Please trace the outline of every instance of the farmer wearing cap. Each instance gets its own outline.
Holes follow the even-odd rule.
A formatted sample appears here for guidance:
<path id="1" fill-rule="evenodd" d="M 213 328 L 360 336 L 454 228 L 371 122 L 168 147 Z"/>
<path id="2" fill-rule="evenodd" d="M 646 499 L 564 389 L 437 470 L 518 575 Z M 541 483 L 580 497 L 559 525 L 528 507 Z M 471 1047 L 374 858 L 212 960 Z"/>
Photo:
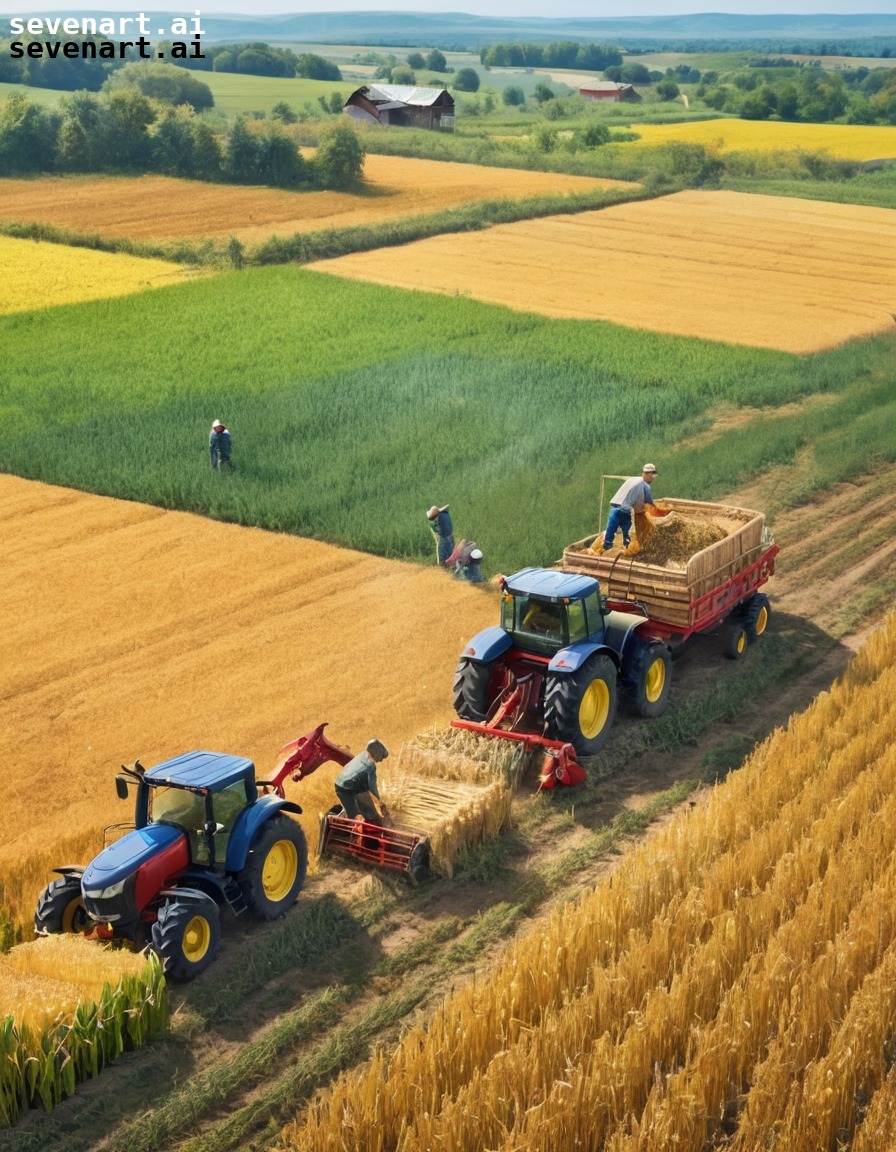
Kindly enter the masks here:
<path id="1" fill-rule="evenodd" d="M 231 457 L 232 449 L 231 433 L 220 420 L 214 420 L 209 437 L 209 445 L 211 465 L 213 471 L 222 468 L 232 469 Z"/>
<path id="2" fill-rule="evenodd" d="M 619 488 L 611 499 L 609 516 L 603 542 L 603 551 L 611 549 L 617 529 L 621 530 L 624 544 L 627 548 L 630 542 L 629 534 L 631 529 L 633 512 L 643 511 L 645 505 L 655 506 L 650 486 L 657 473 L 655 464 L 649 463 L 643 466 L 641 476 L 628 478 Z"/>
<path id="3" fill-rule="evenodd" d="M 437 552 L 437 561 L 440 566 L 447 564 L 451 555 L 455 548 L 452 520 L 448 512 L 449 504 L 444 506 L 432 506 L 426 514 L 429 525 L 436 542 Z"/>
<path id="4" fill-rule="evenodd" d="M 385 812 L 385 807 L 379 800 L 376 773 L 377 765 L 389 755 L 385 745 L 377 739 L 369 741 L 364 751 L 348 762 L 337 776 L 334 783 L 335 791 L 347 818 L 353 819 L 360 815 L 367 821 L 380 822 Z"/>

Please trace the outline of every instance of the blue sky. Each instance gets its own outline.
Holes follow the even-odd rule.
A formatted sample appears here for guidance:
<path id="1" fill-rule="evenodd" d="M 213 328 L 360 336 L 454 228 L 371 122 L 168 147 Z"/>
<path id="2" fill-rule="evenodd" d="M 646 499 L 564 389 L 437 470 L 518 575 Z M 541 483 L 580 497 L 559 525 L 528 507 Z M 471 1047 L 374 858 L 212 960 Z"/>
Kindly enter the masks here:
<path id="1" fill-rule="evenodd" d="M 514 16 L 591 17 L 596 18 L 682 14 L 704 11 L 751 14 L 772 13 L 801 14 L 876 13 L 896 14 L 896 0 L 857 0 L 852 5 L 846 0 L 781 0 L 777 3 L 766 0 L 738 0 L 732 3 L 716 0 L 702 6 L 692 0 L 616 0 L 615 4 L 594 0 L 503 0 L 459 0 L 456 4 L 443 0 L 437 5 L 423 5 L 420 0 L 323 0 L 297 3 L 293 0 L 259 0 L 253 3 L 241 0 L 142 0 L 97 0 L 96 4 L 74 0 L 0 0 L 0 16 L 68 10 L 75 14 L 91 15 L 103 11 L 127 14 L 155 11 L 181 12 L 191 16 L 197 7 L 204 13 L 278 14 L 287 13 L 370 10 L 463 12 L 478 15 Z"/>

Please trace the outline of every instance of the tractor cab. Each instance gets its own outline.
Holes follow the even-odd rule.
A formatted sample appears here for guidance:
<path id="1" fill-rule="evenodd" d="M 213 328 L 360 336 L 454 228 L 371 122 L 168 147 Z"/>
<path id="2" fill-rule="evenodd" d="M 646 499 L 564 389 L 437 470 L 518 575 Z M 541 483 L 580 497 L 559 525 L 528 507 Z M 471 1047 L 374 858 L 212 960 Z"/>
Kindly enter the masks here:
<path id="1" fill-rule="evenodd" d="M 551 656 L 570 645 L 602 633 L 603 617 L 598 582 L 593 578 L 529 567 L 504 580 L 501 616 L 501 627 L 511 638 L 515 646 L 524 651 Z"/>

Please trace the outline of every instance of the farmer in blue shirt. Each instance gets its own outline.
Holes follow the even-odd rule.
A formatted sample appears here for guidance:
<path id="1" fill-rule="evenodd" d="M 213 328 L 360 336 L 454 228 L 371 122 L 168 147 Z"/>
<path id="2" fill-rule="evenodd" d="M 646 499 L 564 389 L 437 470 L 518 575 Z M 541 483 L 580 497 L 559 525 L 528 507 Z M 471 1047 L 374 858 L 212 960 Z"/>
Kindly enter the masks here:
<path id="1" fill-rule="evenodd" d="M 211 466 L 214 471 L 220 468 L 232 469 L 231 457 L 232 449 L 231 433 L 220 420 L 214 420 L 209 437 L 209 445 Z"/>
<path id="2" fill-rule="evenodd" d="M 629 534 L 631 529 L 633 511 L 641 512 L 646 504 L 655 506 L 650 485 L 657 474 L 656 466 L 651 463 L 643 465 L 641 477 L 633 477 L 626 480 L 615 493 L 611 500 L 609 517 L 603 540 L 603 551 L 611 549 L 617 529 L 621 530 L 624 544 L 627 548 L 630 542 Z"/>
<path id="3" fill-rule="evenodd" d="M 344 815 L 352 820 L 360 814 L 367 821 L 380 822 L 386 808 L 380 803 L 376 775 L 377 765 L 389 755 L 386 747 L 376 738 L 367 743 L 366 750 L 348 762 L 337 776 L 334 785 L 336 794 L 344 810 Z"/>
<path id="4" fill-rule="evenodd" d="M 448 513 L 448 505 L 443 506 L 432 506 L 426 514 L 429 525 L 435 539 L 437 548 L 437 562 L 441 566 L 447 563 L 455 547 L 451 517 Z"/>

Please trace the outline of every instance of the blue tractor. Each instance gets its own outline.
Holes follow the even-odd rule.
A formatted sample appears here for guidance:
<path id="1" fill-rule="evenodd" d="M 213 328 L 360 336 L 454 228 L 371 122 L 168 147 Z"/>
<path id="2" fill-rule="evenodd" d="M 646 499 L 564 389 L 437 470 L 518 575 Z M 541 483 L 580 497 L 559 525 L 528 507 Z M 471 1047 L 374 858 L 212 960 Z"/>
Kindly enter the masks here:
<path id="1" fill-rule="evenodd" d="M 668 704 L 672 669 L 670 649 L 659 628 L 633 604 L 633 612 L 609 607 L 594 577 L 538 568 L 526 568 L 502 580 L 501 624 L 479 632 L 462 651 L 454 682 L 454 705 L 462 727 L 512 739 L 520 730 L 541 734 L 531 738 L 550 749 L 571 746 L 579 756 L 593 756 L 606 742 L 614 717 L 620 688 L 629 696 L 636 712 L 644 717 L 658 717 Z M 565 779 L 561 782 L 573 783 L 582 777 Z"/>
<path id="2" fill-rule="evenodd" d="M 220 907 L 229 907 L 237 916 L 247 910 L 261 920 L 273 920 L 289 910 L 303 884 L 307 867 L 307 849 L 304 831 L 288 814 L 302 809 L 283 797 L 280 781 L 256 782 L 253 761 L 233 755 L 196 750 L 167 760 L 147 771 L 137 761 L 115 778 L 119 797 L 126 800 L 131 786 L 136 788 L 135 819 L 131 831 L 107 847 L 86 867 L 64 866 L 54 870 L 62 877 L 49 883 L 39 898 L 34 922 L 36 933 L 95 932 L 105 939 L 122 938 L 142 944 L 150 942 L 160 956 L 166 976 L 179 983 L 196 977 L 214 959 L 220 947 Z M 299 775 L 309 772 L 308 755 Z"/>

